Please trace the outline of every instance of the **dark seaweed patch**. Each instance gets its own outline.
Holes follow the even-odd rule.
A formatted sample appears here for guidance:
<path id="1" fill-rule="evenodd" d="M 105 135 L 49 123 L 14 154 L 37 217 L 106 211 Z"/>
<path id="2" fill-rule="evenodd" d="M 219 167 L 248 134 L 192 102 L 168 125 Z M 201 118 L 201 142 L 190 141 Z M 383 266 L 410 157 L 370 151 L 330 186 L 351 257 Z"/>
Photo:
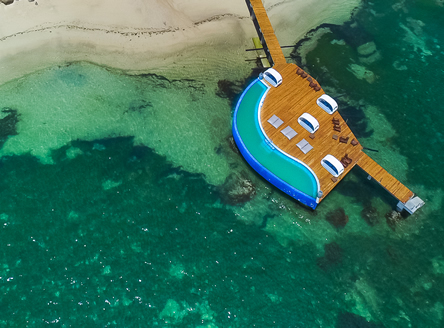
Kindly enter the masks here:
<path id="1" fill-rule="evenodd" d="M 6 141 L 8 137 L 13 135 L 17 135 L 17 128 L 16 126 L 19 121 L 19 115 L 16 109 L 14 109 L 7 107 L 3 107 L 1 111 L 3 113 L 7 114 L 6 116 L 1 119 L 0 120 L 0 146 L 1 148 Z"/>
<path id="2" fill-rule="evenodd" d="M 133 112 L 142 113 L 145 109 L 149 108 L 153 108 L 153 104 L 149 101 L 147 101 L 143 99 L 137 99 L 139 100 L 135 100 L 130 103 L 129 108 L 123 113 L 129 113 Z"/>
<path id="3" fill-rule="evenodd" d="M 373 322 L 369 322 L 363 317 L 359 316 L 355 314 L 346 312 L 347 313 L 343 313 L 339 314 L 336 326 L 336 328 L 384 328 L 384 325 L 375 323 Z"/>
<path id="4" fill-rule="evenodd" d="M 335 228 L 340 229 L 344 228 L 347 223 L 348 223 L 349 219 L 345 212 L 343 208 L 339 208 L 337 209 L 329 212 L 326 217 L 326 220 L 335 227 Z"/>
<path id="5" fill-rule="evenodd" d="M 341 263 L 343 258 L 343 252 L 341 247 L 336 242 L 332 242 L 332 243 L 327 244 L 323 247 L 325 252 L 324 256 L 317 259 L 317 264 L 322 270 L 327 271 L 335 267 Z"/>
<path id="6" fill-rule="evenodd" d="M 239 80 L 235 81 L 231 81 L 224 79 L 223 80 L 219 80 L 217 85 L 218 87 L 216 91 L 216 94 L 218 97 L 225 98 L 232 100 L 233 99 L 239 94 L 242 92 L 245 81 L 241 81 Z"/>

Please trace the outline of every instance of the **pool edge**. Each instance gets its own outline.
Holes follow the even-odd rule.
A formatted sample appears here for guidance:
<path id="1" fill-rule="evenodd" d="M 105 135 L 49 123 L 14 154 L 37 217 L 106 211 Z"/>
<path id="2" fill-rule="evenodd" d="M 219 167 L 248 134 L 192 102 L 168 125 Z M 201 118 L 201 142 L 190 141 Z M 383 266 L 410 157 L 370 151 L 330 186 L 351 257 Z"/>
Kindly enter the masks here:
<path id="1" fill-rule="evenodd" d="M 256 83 L 261 83 L 260 79 L 256 79 L 252 82 L 251 82 L 243 92 L 237 102 L 233 116 L 232 131 L 235 142 L 241 153 L 250 166 L 260 175 L 276 187 L 299 202 L 315 210 L 318 204 L 318 203 L 316 198 L 312 197 L 297 189 L 281 179 L 257 161 L 253 155 L 249 152 L 240 135 L 237 128 L 237 114 L 239 106 L 248 90 Z M 266 92 L 263 97 L 265 98 Z"/>

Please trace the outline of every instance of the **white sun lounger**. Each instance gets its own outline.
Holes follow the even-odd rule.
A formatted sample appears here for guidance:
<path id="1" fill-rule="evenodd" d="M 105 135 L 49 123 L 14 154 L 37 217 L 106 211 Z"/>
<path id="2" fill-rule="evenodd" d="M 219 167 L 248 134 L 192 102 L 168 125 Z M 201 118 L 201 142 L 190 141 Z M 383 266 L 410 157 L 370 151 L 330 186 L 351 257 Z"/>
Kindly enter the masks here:
<path id="1" fill-rule="evenodd" d="M 290 140 L 297 135 L 297 132 L 293 130 L 290 126 L 288 126 L 284 128 L 281 132 L 283 134 Z"/>
<path id="2" fill-rule="evenodd" d="M 313 149 L 313 146 L 310 145 L 309 142 L 304 139 L 302 139 L 297 145 L 301 150 L 304 154 L 306 154 L 311 150 Z"/>
<path id="3" fill-rule="evenodd" d="M 278 128 L 284 123 L 280 118 L 275 115 L 273 115 L 268 121 L 269 123 L 277 129 Z"/>

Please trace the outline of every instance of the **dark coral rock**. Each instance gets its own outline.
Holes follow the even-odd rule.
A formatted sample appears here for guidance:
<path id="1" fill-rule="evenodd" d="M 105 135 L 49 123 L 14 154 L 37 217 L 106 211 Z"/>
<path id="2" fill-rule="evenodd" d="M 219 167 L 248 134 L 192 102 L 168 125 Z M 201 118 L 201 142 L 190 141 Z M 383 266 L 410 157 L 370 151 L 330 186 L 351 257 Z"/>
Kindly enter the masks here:
<path id="1" fill-rule="evenodd" d="M 377 211 L 377 209 L 369 204 L 365 206 L 361 212 L 361 217 L 366 221 L 368 225 L 373 226 L 379 223 L 379 214 Z"/>
<path id="2" fill-rule="evenodd" d="M 384 328 L 384 325 L 375 323 L 373 322 L 369 322 L 363 317 L 359 316 L 355 314 L 346 312 L 347 313 L 342 313 L 338 315 L 337 323 L 336 324 L 336 328 Z"/>
<path id="3" fill-rule="evenodd" d="M 228 139 L 228 143 L 230 147 L 230 148 L 234 153 L 239 154 L 240 154 L 240 152 L 235 141 L 233 136 L 229 136 Z"/>
<path id="4" fill-rule="evenodd" d="M 386 221 L 389 227 L 394 231 L 395 231 L 397 223 L 402 220 L 402 217 L 400 213 L 396 211 L 393 211 L 389 212 L 385 215 Z"/>
<path id="5" fill-rule="evenodd" d="M 236 205 L 244 203 L 249 201 L 254 198 L 256 193 L 256 189 L 254 185 L 248 178 L 246 173 L 243 171 L 240 173 L 231 173 L 226 179 L 223 185 L 219 186 L 218 189 L 222 202 L 229 205 Z"/>
<path id="6" fill-rule="evenodd" d="M 0 0 L 0 3 L 2 3 L 6 5 L 12 4 L 14 1 L 15 0 Z"/>
<path id="7" fill-rule="evenodd" d="M 16 126 L 19 120 L 19 114 L 18 114 L 16 109 L 8 108 L 9 107 L 5 107 L 0 110 L 4 114 L 2 115 L 7 115 L 0 119 L 0 146 L 2 146 L 9 136 L 13 135 L 17 135 L 17 130 Z"/>
<path id="8" fill-rule="evenodd" d="M 342 262 L 343 254 L 342 249 L 337 243 L 333 242 L 328 244 L 324 245 L 325 254 L 324 256 L 317 259 L 317 264 L 322 270 L 326 271 L 338 265 Z"/>
<path id="9" fill-rule="evenodd" d="M 345 227 L 345 226 L 348 222 L 349 219 L 347 215 L 345 215 L 345 212 L 343 208 L 340 208 L 335 210 L 328 213 L 326 219 L 326 220 L 336 228 L 340 229 Z"/>

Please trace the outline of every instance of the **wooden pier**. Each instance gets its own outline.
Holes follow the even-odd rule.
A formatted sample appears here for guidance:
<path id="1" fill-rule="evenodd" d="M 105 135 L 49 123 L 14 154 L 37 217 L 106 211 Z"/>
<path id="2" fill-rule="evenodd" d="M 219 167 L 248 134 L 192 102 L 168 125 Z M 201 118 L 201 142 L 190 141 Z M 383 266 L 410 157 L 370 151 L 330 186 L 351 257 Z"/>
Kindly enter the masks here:
<path id="1" fill-rule="evenodd" d="M 273 64 L 285 64 L 286 60 L 284 56 L 269 19 L 261 0 L 246 0 L 247 5 L 249 9 L 251 17 L 253 21 L 260 39 L 262 43 L 264 49 L 267 55 L 269 62 Z"/>
<path id="2" fill-rule="evenodd" d="M 406 203 L 409 199 L 413 197 L 413 192 L 411 191 L 385 170 L 377 163 L 366 154 L 362 153 L 357 164 L 360 167 L 367 173 L 377 182 L 393 195 L 395 197 L 403 203 Z"/>
<path id="3" fill-rule="evenodd" d="M 261 0 L 246 0 L 251 15 L 263 47 L 273 68 L 282 75 L 282 85 L 276 88 L 271 87 L 264 101 L 260 114 L 260 119 L 264 131 L 274 145 L 289 155 L 308 165 L 318 178 L 322 194 L 320 201 L 326 196 L 347 173 L 356 165 L 365 171 L 395 197 L 404 204 L 414 196 L 412 192 L 363 152 L 363 148 L 340 114 L 336 111 L 332 116 L 317 105 L 316 101 L 324 92 L 316 80 L 307 74 L 304 78 L 300 73 L 301 69 L 295 64 L 287 63 Z M 321 165 L 321 161 L 328 153 L 340 160 L 345 157 L 351 159 L 351 163 L 345 166 L 345 170 L 339 178 L 335 178 Z M 304 113 L 308 113 L 317 118 L 320 128 L 312 135 L 298 123 L 298 118 Z M 313 146 L 312 150 L 305 154 L 296 145 L 303 138 Z M 298 133 L 291 141 L 280 131 L 289 126 Z M 276 114 L 284 123 L 277 129 L 267 121 Z M 339 120 L 340 132 L 334 129 L 333 119 Z"/>

